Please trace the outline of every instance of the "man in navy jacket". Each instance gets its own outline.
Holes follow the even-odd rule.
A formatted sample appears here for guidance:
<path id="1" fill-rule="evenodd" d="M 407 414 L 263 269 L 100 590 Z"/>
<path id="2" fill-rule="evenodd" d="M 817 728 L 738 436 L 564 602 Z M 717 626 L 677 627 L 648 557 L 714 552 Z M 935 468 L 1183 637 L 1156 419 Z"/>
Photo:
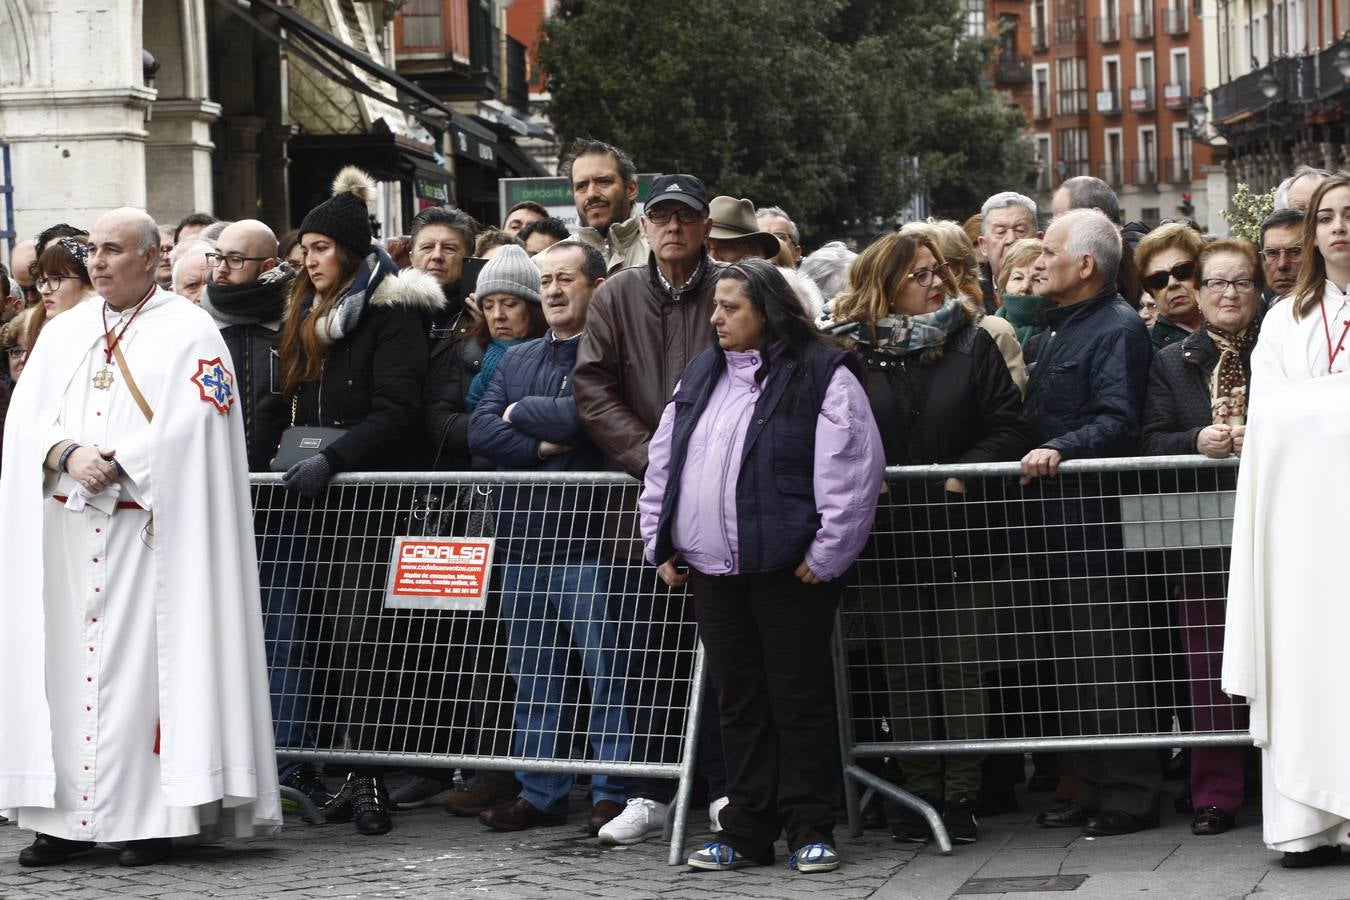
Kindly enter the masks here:
<path id="1" fill-rule="evenodd" d="M 1125 574 L 1117 505 L 1118 482 L 1087 475 L 1055 480 L 1061 460 L 1129 456 L 1138 444 L 1152 351 L 1148 332 L 1133 308 L 1116 292 L 1117 270 L 1122 254 L 1121 237 L 1111 220 L 1094 209 L 1074 209 L 1056 218 L 1044 236 L 1045 250 L 1036 261 L 1037 292 L 1054 302 L 1029 380 L 1025 412 L 1039 445 L 1022 459 L 1023 485 L 1048 476 L 1031 508 L 1039 519 L 1028 532 L 1044 541 L 1040 562 L 1050 599 L 1061 730 L 1067 736 L 1149 733 L 1157 730 L 1144 639 L 1148 600 L 1142 586 Z M 1141 749 L 1073 753 L 1074 770 L 1084 780 L 1073 804 L 1040 814 L 1037 821 L 1045 827 L 1082 827 L 1088 835 L 1117 835 L 1157 826 L 1161 770 L 1156 751 Z"/>
<path id="2" fill-rule="evenodd" d="M 563 713 L 563 702 L 579 703 L 577 696 L 565 697 L 570 655 L 575 647 L 589 690 L 588 734 L 595 760 L 628 761 L 632 748 L 631 727 L 624 692 L 625 661 L 618 647 L 618 625 L 609 605 L 609 566 L 602 563 L 599 515 L 583 486 L 521 485 L 502 488 L 497 523 L 503 565 L 501 614 L 507 625 L 507 667 L 518 684 L 515 711 L 515 754 L 527 758 L 557 758 L 560 725 L 573 719 Z M 543 337 L 507 350 L 469 421 L 470 451 L 502 470 L 591 471 L 601 468 L 602 454 L 583 430 L 572 391 L 572 376 L 591 293 L 605 277 L 605 260 L 593 247 L 571 239 L 549 247 L 534 258 L 541 271 L 541 302 L 550 330 Z M 565 824 L 572 779 L 568 774 L 517 772 L 522 789 L 518 798 L 483 811 L 479 820 L 493 830 L 509 831 Z M 588 824 L 592 834 L 623 810 L 627 795 L 621 779 L 597 774 L 590 780 L 594 807 Z"/>

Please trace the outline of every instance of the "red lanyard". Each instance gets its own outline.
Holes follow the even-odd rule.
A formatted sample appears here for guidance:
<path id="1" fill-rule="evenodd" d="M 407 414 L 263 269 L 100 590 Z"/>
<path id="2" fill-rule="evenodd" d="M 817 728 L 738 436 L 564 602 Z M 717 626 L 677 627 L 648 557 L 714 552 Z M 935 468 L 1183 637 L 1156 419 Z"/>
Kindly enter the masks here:
<path id="1" fill-rule="evenodd" d="M 115 349 L 129 327 L 155 291 L 155 286 L 152 286 L 146 296 L 138 303 L 136 308 L 117 334 L 109 340 L 108 335 L 112 333 L 108 325 L 106 316 L 107 304 L 105 300 L 102 311 L 105 339 L 107 346 L 105 350 L 105 364 L 110 365 L 112 360 Z"/>

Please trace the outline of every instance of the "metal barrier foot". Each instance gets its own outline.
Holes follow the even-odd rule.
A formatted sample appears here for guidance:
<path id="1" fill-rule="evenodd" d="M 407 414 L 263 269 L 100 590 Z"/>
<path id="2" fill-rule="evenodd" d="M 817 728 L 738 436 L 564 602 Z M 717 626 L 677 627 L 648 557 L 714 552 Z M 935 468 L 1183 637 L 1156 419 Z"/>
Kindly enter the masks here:
<path id="1" fill-rule="evenodd" d="M 923 815 L 936 841 L 939 851 L 944 855 L 951 855 L 953 847 L 941 817 L 935 808 L 914 795 L 855 765 L 849 765 L 844 768 L 845 778 L 853 780 L 893 800 L 899 804 Z"/>
<path id="2" fill-rule="evenodd" d="M 279 787 L 281 798 L 293 801 L 299 807 L 302 820 L 309 824 L 323 824 L 325 820 L 322 813 L 309 797 L 300 790 L 282 785 Z"/>

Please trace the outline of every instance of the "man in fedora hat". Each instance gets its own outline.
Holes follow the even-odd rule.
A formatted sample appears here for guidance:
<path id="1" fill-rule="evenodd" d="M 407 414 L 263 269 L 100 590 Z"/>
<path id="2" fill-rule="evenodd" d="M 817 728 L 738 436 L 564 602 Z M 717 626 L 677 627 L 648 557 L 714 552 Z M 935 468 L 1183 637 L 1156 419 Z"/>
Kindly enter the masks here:
<path id="1" fill-rule="evenodd" d="M 728 196 L 719 196 L 712 199 L 709 214 L 713 223 L 707 242 L 708 249 L 713 258 L 726 263 L 733 263 L 750 256 L 773 260 L 781 250 L 779 239 L 771 233 L 759 230 L 754 204 L 748 199 L 738 199 Z"/>

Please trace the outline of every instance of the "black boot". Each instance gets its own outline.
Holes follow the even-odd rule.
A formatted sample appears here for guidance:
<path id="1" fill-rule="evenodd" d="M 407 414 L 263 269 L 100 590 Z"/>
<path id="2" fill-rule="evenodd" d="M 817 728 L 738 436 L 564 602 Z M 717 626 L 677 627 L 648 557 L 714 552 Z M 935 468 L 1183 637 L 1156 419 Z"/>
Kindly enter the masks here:
<path id="1" fill-rule="evenodd" d="M 75 841 L 67 840 L 44 834 L 38 833 L 33 844 L 21 850 L 18 859 L 21 866 L 28 867 L 38 867 L 51 865 L 63 862 L 78 854 L 88 851 L 95 846 L 95 842 Z"/>
<path id="2" fill-rule="evenodd" d="M 353 789 L 352 808 L 357 832 L 364 835 L 378 835 L 388 833 L 392 827 L 388 795 L 382 774 L 372 776 L 358 776 L 352 779 Z"/>

